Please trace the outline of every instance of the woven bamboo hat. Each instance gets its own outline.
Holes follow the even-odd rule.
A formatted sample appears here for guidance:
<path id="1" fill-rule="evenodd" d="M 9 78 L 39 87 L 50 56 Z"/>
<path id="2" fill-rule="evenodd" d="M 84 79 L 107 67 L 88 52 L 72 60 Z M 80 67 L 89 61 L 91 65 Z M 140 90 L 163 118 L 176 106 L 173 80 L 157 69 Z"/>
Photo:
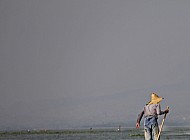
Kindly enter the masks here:
<path id="1" fill-rule="evenodd" d="M 161 97 L 159 97 L 156 93 L 152 93 L 151 96 L 151 101 L 147 104 L 156 104 L 162 101 L 162 99 L 165 99 Z"/>

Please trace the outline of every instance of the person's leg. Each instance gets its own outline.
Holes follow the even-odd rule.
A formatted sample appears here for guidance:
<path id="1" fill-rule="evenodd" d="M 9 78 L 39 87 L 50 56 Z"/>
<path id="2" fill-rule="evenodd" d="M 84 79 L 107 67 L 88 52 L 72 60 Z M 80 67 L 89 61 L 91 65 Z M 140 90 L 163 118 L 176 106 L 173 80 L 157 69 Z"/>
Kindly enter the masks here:
<path id="1" fill-rule="evenodd" d="M 151 129 L 145 126 L 144 127 L 145 140 L 152 140 L 152 133 Z"/>
<path id="2" fill-rule="evenodd" d="M 157 140 L 158 138 L 159 130 L 158 123 L 155 123 L 157 124 L 153 125 L 152 129 L 153 135 L 153 140 Z"/>

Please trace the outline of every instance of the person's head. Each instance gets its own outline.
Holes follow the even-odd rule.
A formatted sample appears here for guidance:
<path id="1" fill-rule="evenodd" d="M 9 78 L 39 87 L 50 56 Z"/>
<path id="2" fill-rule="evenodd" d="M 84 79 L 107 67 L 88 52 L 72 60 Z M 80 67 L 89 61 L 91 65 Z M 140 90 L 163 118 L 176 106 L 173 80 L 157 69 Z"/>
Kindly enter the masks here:
<path id="1" fill-rule="evenodd" d="M 147 104 L 157 104 L 161 102 L 163 98 L 164 99 L 165 98 L 159 97 L 156 93 L 152 93 L 151 96 L 151 101 Z"/>

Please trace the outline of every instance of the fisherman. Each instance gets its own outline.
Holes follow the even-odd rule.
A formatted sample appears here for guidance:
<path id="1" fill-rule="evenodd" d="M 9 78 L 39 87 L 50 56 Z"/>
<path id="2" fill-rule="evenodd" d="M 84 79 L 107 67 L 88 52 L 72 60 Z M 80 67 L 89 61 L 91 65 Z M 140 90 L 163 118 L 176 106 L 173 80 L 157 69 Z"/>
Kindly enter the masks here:
<path id="1" fill-rule="evenodd" d="M 169 109 L 164 110 L 166 111 L 161 111 L 161 107 L 159 103 L 161 102 L 163 98 L 159 97 L 156 93 L 152 93 L 151 96 L 151 101 L 147 104 L 145 106 L 142 111 L 138 116 L 136 124 L 136 128 L 140 128 L 140 122 L 144 114 L 144 128 L 145 140 L 157 140 L 158 138 L 159 130 L 158 121 L 157 121 L 158 119 L 158 115 L 161 115 L 169 113 Z"/>

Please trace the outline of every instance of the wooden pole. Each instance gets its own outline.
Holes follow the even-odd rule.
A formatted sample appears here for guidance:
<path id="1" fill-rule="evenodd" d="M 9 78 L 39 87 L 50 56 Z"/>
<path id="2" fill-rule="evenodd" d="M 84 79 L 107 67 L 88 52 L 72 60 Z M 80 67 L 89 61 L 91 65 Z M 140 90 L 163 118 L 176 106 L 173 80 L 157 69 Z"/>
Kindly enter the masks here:
<path id="1" fill-rule="evenodd" d="M 166 117 L 167 113 L 164 115 L 164 117 L 161 124 L 160 129 L 157 140 L 159 140 L 162 130 Z M 169 107 L 167 106 L 168 111 L 169 109 Z"/>

